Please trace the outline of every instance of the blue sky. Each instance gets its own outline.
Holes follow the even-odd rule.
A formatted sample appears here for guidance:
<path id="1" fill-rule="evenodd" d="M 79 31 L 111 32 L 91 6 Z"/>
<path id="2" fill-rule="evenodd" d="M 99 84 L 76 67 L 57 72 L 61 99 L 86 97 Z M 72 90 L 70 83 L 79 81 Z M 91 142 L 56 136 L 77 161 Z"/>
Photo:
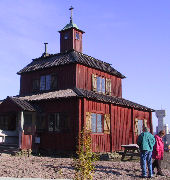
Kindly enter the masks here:
<path id="1" fill-rule="evenodd" d="M 0 99 L 4 99 L 8 96 L 18 95 L 19 91 L 20 77 L 15 73 L 32 61 L 32 59 L 41 56 L 44 51 L 44 42 L 48 42 L 48 53 L 58 53 L 60 45 L 59 42 L 59 35 L 58 31 L 62 29 L 69 21 L 70 12 L 68 10 L 70 5 L 74 6 L 73 20 L 85 33 L 83 37 L 83 51 L 84 53 L 112 64 L 112 66 L 126 76 L 127 78 L 123 80 L 123 97 L 130 100 L 155 109 L 166 109 L 165 123 L 170 124 L 170 100 L 169 96 L 170 90 L 170 1 L 166 0 L 162 1 L 158 0 L 107 0 L 103 1 L 91 0 L 82 1 L 78 0 L 12 0 L 1 0 L 0 4 L 0 80 L 1 85 L 0 92 Z M 154 130 L 157 123 L 157 119 L 153 112 L 153 118 Z"/>

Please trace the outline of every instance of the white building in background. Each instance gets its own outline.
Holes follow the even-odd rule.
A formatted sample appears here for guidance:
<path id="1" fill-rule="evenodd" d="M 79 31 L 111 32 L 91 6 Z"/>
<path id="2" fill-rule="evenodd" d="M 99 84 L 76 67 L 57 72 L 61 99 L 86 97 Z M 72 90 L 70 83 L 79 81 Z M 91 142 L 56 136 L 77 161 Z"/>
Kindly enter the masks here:
<path id="1" fill-rule="evenodd" d="M 164 127 L 165 133 L 168 134 L 169 134 L 169 129 L 168 124 L 165 124 Z"/>
<path id="2" fill-rule="evenodd" d="M 165 110 L 157 110 L 155 111 L 156 115 L 157 119 L 158 117 L 158 122 L 157 133 L 158 133 L 162 130 L 164 130 L 164 120 L 165 114 Z"/>
<path id="3" fill-rule="evenodd" d="M 166 134 L 163 139 L 164 139 L 165 145 L 170 145 L 170 134 L 168 124 L 164 124 L 165 110 L 156 110 L 155 112 L 158 119 L 158 126 L 156 128 L 156 133 L 158 134 L 161 130 L 165 130 L 165 134 Z"/>

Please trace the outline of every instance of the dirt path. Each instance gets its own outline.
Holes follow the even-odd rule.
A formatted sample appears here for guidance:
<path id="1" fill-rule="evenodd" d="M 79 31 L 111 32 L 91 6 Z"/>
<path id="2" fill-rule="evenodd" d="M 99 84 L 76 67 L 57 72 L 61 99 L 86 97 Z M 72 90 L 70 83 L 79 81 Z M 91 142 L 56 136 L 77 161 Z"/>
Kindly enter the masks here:
<path id="1" fill-rule="evenodd" d="M 74 177 L 74 170 L 72 166 L 73 160 L 70 158 L 62 158 L 40 157 L 32 156 L 28 157 L 18 156 L 12 156 L 4 154 L 3 153 L 1 157 L 0 155 L 0 177 L 5 177 L 28 178 L 33 178 L 54 179 L 58 179 L 58 178 L 62 179 L 66 178 L 67 179 L 73 179 Z M 119 162 L 121 161 L 116 162 L 108 161 L 98 161 L 96 164 L 96 170 L 94 176 L 94 180 L 102 180 L 123 179 L 121 180 L 141 179 L 140 176 L 141 175 L 139 162 Z M 167 169 L 167 164 L 168 166 L 169 161 L 168 161 L 163 165 L 164 167 L 163 171 L 166 176 L 167 177 L 162 177 L 158 176 L 152 179 L 161 179 L 161 180 L 165 179 L 169 179 L 170 180 L 170 170 Z M 170 153 L 165 158 L 169 160 Z M 168 167 L 170 168 L 170 164 Z"/>

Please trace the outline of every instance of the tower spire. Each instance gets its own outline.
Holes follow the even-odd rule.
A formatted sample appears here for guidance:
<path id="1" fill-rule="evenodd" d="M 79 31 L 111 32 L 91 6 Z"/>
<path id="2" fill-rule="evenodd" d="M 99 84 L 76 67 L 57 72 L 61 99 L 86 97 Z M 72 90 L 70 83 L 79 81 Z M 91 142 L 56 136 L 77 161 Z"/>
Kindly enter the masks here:
<path id="1" fill-rule="evenodd" d="M 71 11 L 70 22 L 71 23 L 73 23 L 72 12 L 74 8 L 72 6 L 68 9 Z"/>

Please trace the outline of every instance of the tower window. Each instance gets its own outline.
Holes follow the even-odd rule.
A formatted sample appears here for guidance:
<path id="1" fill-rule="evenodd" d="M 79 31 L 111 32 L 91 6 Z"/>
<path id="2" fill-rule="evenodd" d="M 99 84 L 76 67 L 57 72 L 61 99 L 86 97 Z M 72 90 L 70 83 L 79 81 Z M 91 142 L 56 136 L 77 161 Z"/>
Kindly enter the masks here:
<path id="1" fill-rule="evenodd" d="M 64 35 L 64 39 L 68 39 L 69 35 L 67 31 Z"/>
<path id="2" fill-rule="evenodd" d="M 76 39 L 79 40 L 80 39 L 79 34 L 80 33 L 76 32 Z"/>

